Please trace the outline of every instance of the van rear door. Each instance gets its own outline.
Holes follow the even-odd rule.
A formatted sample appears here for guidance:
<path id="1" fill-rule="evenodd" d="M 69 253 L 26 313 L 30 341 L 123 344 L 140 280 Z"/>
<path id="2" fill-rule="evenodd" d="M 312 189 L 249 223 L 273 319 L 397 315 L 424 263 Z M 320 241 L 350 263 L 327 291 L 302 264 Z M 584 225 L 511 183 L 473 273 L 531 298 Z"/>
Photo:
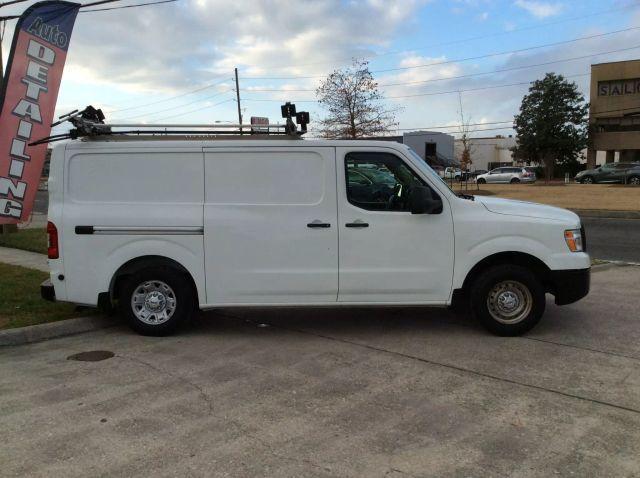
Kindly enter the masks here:
<path id="1" fill-rule="evenodd" d="M 336 190 L 335 147 L 247 147 L 240 148 L 216 147 L 205 148 L 205 194 L 204 217 L 205 263 L 207 300 L 210 305 L 257 304 L 302 304 L 336 302 L 337 298 L 338 280 L 338 246 Z"/>

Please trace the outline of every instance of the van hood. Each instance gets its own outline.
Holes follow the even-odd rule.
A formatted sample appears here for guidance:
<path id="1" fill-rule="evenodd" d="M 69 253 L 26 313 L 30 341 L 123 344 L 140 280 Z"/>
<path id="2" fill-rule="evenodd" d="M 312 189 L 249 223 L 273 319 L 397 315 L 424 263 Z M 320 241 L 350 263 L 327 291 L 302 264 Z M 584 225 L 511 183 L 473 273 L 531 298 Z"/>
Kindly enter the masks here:
<path id="1" fill-rule="evenodd" d="M 571 226 L 580 226 L 580 219 L 578 215 L 568 210 L 556 207 L 529 202 L 482 196 L 475 196 L 475 200 L 483 204 L 485 208 L 491 212 L 499 214 L 547 219 L 564 222 Z"/>

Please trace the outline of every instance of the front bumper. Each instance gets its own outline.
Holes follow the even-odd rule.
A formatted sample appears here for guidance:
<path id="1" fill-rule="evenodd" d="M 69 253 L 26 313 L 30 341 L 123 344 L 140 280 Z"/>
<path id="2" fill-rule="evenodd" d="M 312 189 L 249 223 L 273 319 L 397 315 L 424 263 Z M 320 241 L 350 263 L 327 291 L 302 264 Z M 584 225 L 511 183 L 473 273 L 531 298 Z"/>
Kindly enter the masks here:
<path id="1" fill-rule="evenodd" d="M 55 302 L 56 300 L 54 287 L 49 278 L 41 283 L 40 289 L 42 298 L 49 301 Z"/>
<path id="2" fill-rule="evenodd" d="M 555 303 L 558 305 L 566 305 L 577 301 L 586 296 L 590 289 L 590 268 L 584 269 L 560 270 L 552 270 L 550 279 L 552 292 L 555 296 Z"/>

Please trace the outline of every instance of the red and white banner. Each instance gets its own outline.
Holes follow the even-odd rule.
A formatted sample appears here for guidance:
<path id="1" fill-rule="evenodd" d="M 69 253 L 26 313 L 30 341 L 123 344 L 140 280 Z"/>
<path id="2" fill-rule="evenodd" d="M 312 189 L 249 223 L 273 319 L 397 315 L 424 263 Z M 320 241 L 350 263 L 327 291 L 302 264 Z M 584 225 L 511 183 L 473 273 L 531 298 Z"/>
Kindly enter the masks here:
<path id="1" fill-rule="evenodd" d="M 80 5 L 63 1 L 44 1 L 32 5 L 22 14 L 17 23 L 7 65 L 7 69 L 0 94 L 0 224 L 17 223 L 28 219 L 32 209 L 46 155 L 46 144 L 29 147 L 29 142 L 49 136 L 66 56 L 73 27 Z"/>

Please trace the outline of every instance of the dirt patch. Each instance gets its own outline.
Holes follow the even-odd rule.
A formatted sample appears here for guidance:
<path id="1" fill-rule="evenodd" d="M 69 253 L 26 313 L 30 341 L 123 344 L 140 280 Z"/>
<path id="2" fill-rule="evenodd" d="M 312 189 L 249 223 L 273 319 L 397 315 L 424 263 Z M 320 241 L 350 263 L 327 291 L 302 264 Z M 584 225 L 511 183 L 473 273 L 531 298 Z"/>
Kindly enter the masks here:
<path id="1" fill-rule="evenodd" d="M 482 184 L 479 190 L 470 188 L 466 191 L 462 188 L 463 192 L 476 195 L 493 195 L 500 197 L 540 203 L 571 209 L 607 210 L 624 211 L 640 211 L 640 187 L 596 184 L 592 185 L 553 183 L 545 184 L 541 181 L 534 184 Z M 459 191 L 459 186 L 454 186 L 455 191 Z"/>

